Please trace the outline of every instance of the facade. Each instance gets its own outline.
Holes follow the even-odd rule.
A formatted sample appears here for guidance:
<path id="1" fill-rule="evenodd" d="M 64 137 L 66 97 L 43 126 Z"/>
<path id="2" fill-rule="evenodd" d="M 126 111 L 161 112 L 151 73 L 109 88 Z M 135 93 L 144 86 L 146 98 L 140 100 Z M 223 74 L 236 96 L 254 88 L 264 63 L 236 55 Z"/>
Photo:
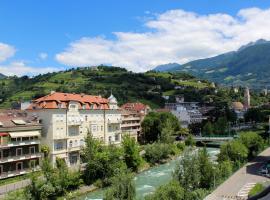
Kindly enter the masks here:
<path id="1" fill-rule="evenodd" d="M 27 173 L 33 170 L 38 170 L 41 156 L 40 149 L 40 143 L 41 125 L 34 119 L 28 118 L 27 114 L 23 112 L 11 111 L 0 111 L 0 179 L 11 177 Z"/>
<path id="2" fill-rule="evenodd" d="M 151 109 L 149 106 L 139 102 L 130 102 L 121 106 L 122 112 L 123 113 L 122 116 L 123 123 L 122 124 L 122 131 L 129 129 L 132 129 L 137 130 L 137 138 L 140 138 L 142 132 L 141 131 L 141 124 L 144 118 L 151 110 Z M 135 135 L 134 132 L 133 135 Z M 138 123 L 139 121 L 139 125 Z"/>
<path id="3" fill-rule="evenodd" d="M 122 109 L 121 111 L 122 121 L 121 126 L 121 130 L 123 135 L 126 134 L 133 138 L 137 141 L 137 138 L 141 131 L 141 118 L 139 114 L 135 112 Z"/>
<path id="4" fill-rule="evenodd" d="M 165 105 L 165 109 L 171 110 L 169 111 L 176 116 L 181 123 L 181 126 L 185 128 L 187 128 L 189 124 L 200 123 L 201 123 L 203 119 L 205 119 L 202 114 L 199 110 L 198 103 L 196 102 L 180 102 L 180 101 L 176 103 L 166 103 Z"/>
<path id="5" fill-rule="evenodd" d="M 56 158 L 60 158 L 64 159 L 69 167 L 77 167 L 80 163 L 80 150 L 84 145 L 84 141 L 88 133 L 92 133 L 93 137 L 102 141 L 106 144 L 121 144 L 121 130 L 120 126 L 121 122 L 121 114 L 118 108 L 116 99 L 111 95 L 108 99 L 98 96 L 94 96 L 82 94 L 71 94 L 67 93 L 51 92 L 52 93 L 34 101 L 28 109 L 28 112 L 40 119 L 43 125 L 42 135 L 41 140 L 42 144 L 46 144 L 50 148 L 51 152 L 50 159 L 54 165 Z"/>

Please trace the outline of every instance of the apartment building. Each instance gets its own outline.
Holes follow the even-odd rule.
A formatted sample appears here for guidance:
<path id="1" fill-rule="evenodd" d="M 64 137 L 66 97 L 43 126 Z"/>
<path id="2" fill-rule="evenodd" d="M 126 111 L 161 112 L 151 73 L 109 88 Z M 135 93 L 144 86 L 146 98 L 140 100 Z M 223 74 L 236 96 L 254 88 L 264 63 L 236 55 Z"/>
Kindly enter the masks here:
<path id="1" fill-rule="evenodd" d="M 106 144 L 121 144 L 121 130 L 120 126 L 121 122 L 121 114 L 118 108 L 116 99 L 112 94 L 108 99 L 97 96 L 82 94 L 73 94 L 67 93 L 51 92 L 51 94 L 40 98 L 33 101 L 27 111 L 41 120 L 43 127 L 41 140 L 42 144 L 46 144 L 51 149 L 50 158 L 53 164 L 55 163 L 57 157 L 65 159 L 68 166 L 77 168 L 80 163 L 80 150 L 84 145 L 84 141 L 88 133 L 92 133 L 93 137 L 102 141 Z"/>
<path id="2" fill-rule="evenodd" d="M 137 138 L 141 131 L 141 118 L 139 114 L 133 111 L 130 111 L 122 109 L 121 112 L 122 119 L 121 128 L 123 135 L 126 134 L 133 138 L 137 141 Z"/>
<path id="3" fill-rule="evenodd" d="M 189 124 L 200 123 L 201 123 L 203 119 L 205 119 L 202 114 L 199 110 L 198 102 L 186 102 L 182 101 L 184 102 L 170 103 L 165 103 L 165 109 L 166 109 L 170 110 L 172 114 L 173 114 L 178 118 L 181 123 L 182 127 L 186 128 Z"/>
<path id="4" fill-rule="evenodd" d="M 41 126 L 36 119 L 29 118 L 25 112 L 22 112 L 10 110 L 8 111 L 0 111 L 0 179 L 11 177 L 27 173 L 39 169 L 39 164 L 41 156 L 40 149 L 40 144 Z"/>

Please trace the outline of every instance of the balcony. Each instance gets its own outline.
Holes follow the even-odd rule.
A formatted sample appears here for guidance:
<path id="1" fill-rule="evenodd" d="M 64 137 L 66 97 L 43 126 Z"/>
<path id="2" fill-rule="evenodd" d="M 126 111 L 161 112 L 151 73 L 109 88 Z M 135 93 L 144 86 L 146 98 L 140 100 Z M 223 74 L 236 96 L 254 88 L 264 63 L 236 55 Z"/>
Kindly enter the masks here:
<path id="1" fill-rule="evenodd" d="M 12 156 L 4 157 L 0 159 L 0 164 L 10 162 L 29 159 L 39 158 L 41 157 L 41 153 L 36 153 L 34 154 L 25 154 L 18 156 Z"/>
<path id="2" fill-rule="evenodd" d="M 121 127 L 140 127 L 140 123 L 124 123 L 126 124 L 121 124 Z"/>
<path id="3" fill-rule="evenodd" d="M 40 167 L 36 167 L 34 168 L 30 168 L 19 170 L 4 172 L 0 173 L 0 179 L 12 177 L 28 173 L 35 171 L 39 171 L 40 169 Z"/>
<path id="4" fill-rule="evenodd" d="M 139 117 L 125 117 L 127 118 L 122 118 L 122 121 L 134 121 L 132 120 L 137 121 L 141 121 L 141 118 Z"/>
<path id="5" fill-rule="evenodd" d="M 0 147 L 7 147 L 22 146 L 27 145 L 40 144 L 40 140 L 27 140 L 29 141 L 25 140 L 27 141 L 9 141 L 9 142 L 5 144 L 1 144 Z"/>
<path id="6" fill-rule="evenodd" d="M 122 122 L 122 120 L 120 119 L 109 119 L 107 120 L 108 124 L 118 124 Z"/>
<path id="7" fill-rule="evenodd" d="M 78 146 L 70 146 L 68 147 L 68 151 L 80 151 L 82 146 L 80 145 L 76 145 Z"/>

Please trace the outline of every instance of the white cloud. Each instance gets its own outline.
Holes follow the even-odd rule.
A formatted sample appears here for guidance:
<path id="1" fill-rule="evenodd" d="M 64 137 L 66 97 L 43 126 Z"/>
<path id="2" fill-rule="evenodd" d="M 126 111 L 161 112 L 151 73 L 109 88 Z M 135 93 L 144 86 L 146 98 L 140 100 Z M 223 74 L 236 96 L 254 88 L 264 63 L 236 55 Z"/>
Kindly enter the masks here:
<path id="1" fill-rule="evenodd" d="M 39 54 L 39 58 L 43 60 L 47 59 L 48 55 L 49 54 L 43 52 Z"/>
<path id="2" fill-rule="evenodd" d="M 61 69 L 53 67 L 39 67 L 27 66 L 24 62 L 20 61 L 16 62 L 13 62 L 7 65 L 0 65 L 0 73 L 1 73 L 8 76 L 12 76 L 16 75 L 18 76 L 27 75 L 31 76 L 39 74 L 43 74 L 48 72 L 52 72 L 61 70 Z"/>
<path id="3" fill-rule="evenodd" d="M 13 56 L 15 54 L 16 50 L 14 47 L 7 44 L 6 44 L 0 42 L 0 62 L 2 62 Z"/>
<path id="4" fill-rule="evenodd" d="M 104 64 L 108 64 L 125 67 L 133 71 L 146 71 L 157 65 L 172 62 L 184 63 L 196 59 L 208 57 L 234 50 L 245 44 L 262 38 L 270 40 L 270 9 L 263 10 L 258 8 L 241 9 L 236 16 L 231 16 L 227 14 L 221 13 L 205 15 L 200 15 L 195 13 L 182 10 L 171 10 L 156 16 L 154 20 L 147 21 L 144 25 L 148 28 L 147 32 L 138 33 L 134 32 L 115 32 L 116 40 L 111 40 L 101 37 L 85 37 L 71 43 L 68 48 L 56 55 L 56 59 L 61 63 L 72 66 L 83 66 Z"/>

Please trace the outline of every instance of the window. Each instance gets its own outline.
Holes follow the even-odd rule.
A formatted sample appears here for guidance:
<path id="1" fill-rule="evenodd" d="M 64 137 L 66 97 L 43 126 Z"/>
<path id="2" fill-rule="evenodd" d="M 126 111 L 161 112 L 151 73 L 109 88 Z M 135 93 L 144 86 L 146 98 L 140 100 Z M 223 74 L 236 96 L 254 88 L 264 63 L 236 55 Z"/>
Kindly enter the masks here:
<path id="1" fill-rule="evenodd" d="M 101 126 L 101 131 L 103 131 L 103 126 Z"/>
<path id="2" fill-rule="evenodd" d="M 80 142 L 80 146 L 84 146 L 84 139 L 81 139 Z"/>
<path id="3" fill-rule="evenodd" d="M 30 154 L 35 154 L 35 146 L 31 146 L 29 150 Z"/>
<path id="4" fill-rule="evenodd" d="M 3 150 L 0 150 L 0 159 L 4 158 L 3 157 Z"/>
<path id="5" fill-rule="evenodd" d="M 109 137 L 109 143 L 113 142 L 112 141 L 112 137 L 110 135 Z"/>
<path id="6" fill-rule="evenodd" d="M 116 136 L 115 134 L 115 141 L 119 141 L 120 138 L 118 133 Z"/>
<path id="7" fill-rule="evenodd" d="M 55 150 L 62 150 L 63 148 L 63 142 L 61 141 L 57 141 L 59 142 L 56 142 L 54 146 Z"/>
<path id="8" fill-rule="evenodd" d="M 83 104 L 82 109 L 86 109 L 86 105 L 84 105 Z"/>
<path id="9" fill-rule="evenodd" d="M 87 123 L 88 119 L 88 116 L 86 114 L 85 116 L 85 120 Z"/>
<path id="10" fill-rule="evenodd" d="M 0 165 L 0 175 L 2 175 L 3 171 L 3 165 Z"/>
<path id="11" fill-rule="evenodd" d="M 69 155 L 69 160 L 71 165 L 76 165 L 78 161 L 78 154 L 73 154 L 75 153 Z"/>
<path id="12" fill-rule="evenodd" d="M 16 170 L 19 171 L 23 170 L 23 163 L 22 162 L 18 162 L 17 164 L 16 162 Z"/>
<path id="13" fill-rule="evenodd" d="M 23 163 L 22 162 L 18 162 L 17 164 L 16 162 L 16 170 L 19 171 L 23 170 Z"/>
<path id="14" fill-rule="evenodd" d="M 79 141 L 75 140 L 74 145 L 76 148 L 78 146 L 78 142 Z"/>
<path id="15" fill-rule="evenodd" d="M 32 169 L 36 167 L 36 160 L 30 160 L 29 165 L 30 168 Z"/>
<path id="16" fill-rule="evenodd" d="M 22 152 L 22 148 L 17 148 L 16 151 L 16 156 L 21 156 L 23 151 Z"/>
<path id="17" fill-rule="evenodd" d="M 68 128 L 69 132 L 69 136 L 74 136 L 79 135 L 79 128 L 75 126 L 71 126 Z"/>
<path id="18" fill-rule="evenodd" d="M 93 125 L 91 126 L 92 132 L 96 132 L 97 130 L 97 125 Z"/>
<path id="19" fill-rule="evenodd" d="M 70 149 L 73 145 L 73 142 L 71 140 L 69 143 L 69 144 Z"/>

